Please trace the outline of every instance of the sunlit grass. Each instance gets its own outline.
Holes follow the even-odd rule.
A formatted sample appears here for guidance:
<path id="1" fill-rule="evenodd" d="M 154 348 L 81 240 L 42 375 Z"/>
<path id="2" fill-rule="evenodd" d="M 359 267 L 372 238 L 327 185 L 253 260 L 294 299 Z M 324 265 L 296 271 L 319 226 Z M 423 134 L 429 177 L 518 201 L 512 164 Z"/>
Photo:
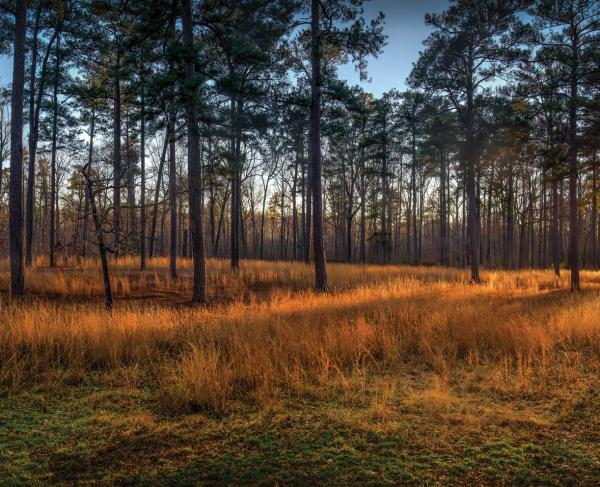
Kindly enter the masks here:
<path id="1" fill-rule="evenodd" d="M 570 478 L 582 479 L 584 484 L 600 475 L 597 453 L 597 385 L 600 373 L 600 272 L 582 273 L 583 293 L 571 295 L 567 271 L 558 280 L 550 270 L 485 271 L 482 286 L 471 285 L 464 269 L 329 264 L 330 294 L 312 292 L 313 267 L 301 263 L 244 261 L 239 272 L 233 274 L 226 259 L 208 261 L 210 306 L 191 305 L 191 262 L 178 261 L 179 279 L 170 279 L 167 259 L 153 259 L 142 273 L 134 257 L 111 262 L 116 307 L 110 313 L 103 308 L 100 268 L 96 260 L 62 262 L 57 269 L 49 269 L 42 258 L 27 272 L 27 298 L 14 302 L 7 297 L 8 268 L 0 262 L 0 427 L 0 477 L 13 484 L 99 482 L 107 485 L 142 482 L 172 485 L 251 483 L 328 483 L 335 477 L 343 484 L 419 483 L 442 484 L 556 484 Z"/>
<path id="2" fill-rule="evenodd" d="M 0 381 L 13 386 L 66 373 L 84 378 L 90 372 L 134 369 L 162 391 L 162 401 L 169 410 L 180 412 L 201 408 L 225 411 L 230 400 L 254 397 L 264 400 L 283 388 L 299 394 L 316 385 L 325 387 L 330 380 L 371 371 L 393 371 L 409 363 L 434 370 L 441 377 L 477 370 L 480 387 L 526 391 L 535 389 L 540 378 L 597 365 L 600 351 L 600 303 L 594 282 L 600 278 L 599 273 L 583 272 L 583 281 L 589 292 L 580 297 L 564 292 L 569 276 L 557 280 L 550 271 L 485 272 L 483 286 L 470 285 L 463 270 L 437 268 L 330 265 L 331 294 L 322 295 L 311 292 L 312 267 L 298 263 L 247 261 L 237 274 L 231 271 L 226 260 L 209 261 L 209 283 L 214 304 L 206 308 L 185 305 L 190 285 L 190 261 L 179 261 L 180 279 L 173 280 L 168 276 L 166 259 L 154 259 L 142 274 L 134 258 L 124 258 L 111 263 L 118 307 L 109 313 L 100 306 L 101 284 L 97 261 L 68 262 L 58 269 L 49 269 L 41 263 L 28 271 L 27 288 L 34 298 L 21 303 L 5 300 L 0 308 Z M 7 286 L 7 271 L 0 273 L 1 286 Z"/>

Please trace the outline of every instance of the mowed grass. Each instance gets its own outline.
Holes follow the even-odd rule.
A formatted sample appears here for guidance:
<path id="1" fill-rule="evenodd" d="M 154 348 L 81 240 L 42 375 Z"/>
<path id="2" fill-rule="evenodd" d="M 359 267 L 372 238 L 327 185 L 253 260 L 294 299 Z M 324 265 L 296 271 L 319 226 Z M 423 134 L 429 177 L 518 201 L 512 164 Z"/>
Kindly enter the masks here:
<path id="1" fill-rule="evenodd" d="M 231 272 L 226 261 L 209 261 L 210 307 L 190 306 L 190 261 L 179 262 L 179 279 L 171 280 L 166 259 L 155 259 L 142 274 L 133 258 L 111 262 L 116 304 L 112 314 L 102 309 L 101 282 L 97 261 L 65 262 L 57 269 L 48 269 L 42 260 L 27 273 L 28 298 L 18 303 L 2 297 L 0 308 L 0 485 L 181 485 L 214 484 L 311 485 L 384 485 L 388 484 L 453 485 L 597 485 L 600 478 L 600 272 L 583 272 L 583 293 L 573 297 L 568 291 L 568 271 L 559 280 L 549 271 L 484 272 L 482 286 L 469 285 L 466 272 L 457 269 L 329 264 L 331 293 L 319 296 L 311 291 L 312 267 L 297 263 L 246 261 L 237 275 Z M 0 289 L 6 293 L 9 275 L 5 264 L 0 267 Z"/>

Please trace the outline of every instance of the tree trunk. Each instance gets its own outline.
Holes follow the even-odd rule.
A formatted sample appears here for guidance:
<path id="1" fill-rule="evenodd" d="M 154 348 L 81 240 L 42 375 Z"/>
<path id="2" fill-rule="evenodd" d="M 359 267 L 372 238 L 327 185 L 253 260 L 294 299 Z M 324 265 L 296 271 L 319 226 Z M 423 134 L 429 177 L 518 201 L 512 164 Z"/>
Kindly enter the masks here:
<path id="1" fill-rule="evenodd" d="M 122 175 L 121 152 L 121 96 L 120 75 L 119 71 L 120 67 L 119 61 L 117 61 L 114 84 L 114 116 L 113 139 L 113 234 L 113 250 L 118 258 L 119 252 L 121 233 L 121 183 Z"/>
<path id="2" fill-rule="evenodd" d="M 56 267 L 56 238 L 57 216 L 57 182 L 56 169 L 58 126 L 58 89 L 60 70 L 60 58 L 59 54 L 60 48 L 60 33 L 56 45 L 56 62 L 53 92 L 52 138 L 51 145 L 51 167 L 50 210 L 49 247 L 49 263 L 50 267 Z"/>
<path id="3" fill-rule="evenodd" d="M 140 175 L 141 179 L 140 198 L 140 268 L 143 271 L 146 267 L 146 188 L 145 149 L 145 107 L 144 86 L 142 82 L 141 91 L 140 122 Z"/>
<path id="4" fill-rule="evenodd" d="M 83 173 L 86 180 L 87 194 L 88 192 L 91 208 L 92 216 L 96 234 L 101 262 L 104 289 L 105 303 L 106 310 L 111 310 L 113 306 L 113 300 L 110 279 L 106 246 L 104 240 L 103 232 L 95 201 L 95 196 L 91 179 L 89 175 L 90 165 L 89 164 L 84 168 Z"/>
<path id="5" fill-rule="evenodd" d="M 297 259 L 297 255 L 298 247 L 297 243 L 298 227 L 298 217 L 296 197 L 297 197 L 297 182 L 298 176 L 299 154 L 299 148 L 296 152 L 296 157 L 294 169 L 294 173 L 291 193 L 292 205 L 292 257 L 295 262 Z"/>
<path id="6" fill-rule="evenodd" d="M 164 142 L 159 165 L 155 190 L 150 234 L 149 237 L 149 249 L 148 256 L 150 260 L 154 257 L 155 239 L 158 215 L 159 207 L 158 209 L 159 203 L 160 189 L 162 185 L 164 167 L 169 139 L 169 133 L 167 132 Z"/>
<path id="7" fill-rule="evenodd" d="M 36 134 L 35 99 L 35 86 L 37 70 L 38 46 L 38 36 L 40 20 L 43 3 L 39 2 L 37 7 L 34 28 L 32 38 L 31 59 L 29 93 L 29 160 L 26 201 L 25 228 L 25 262 L 28 267 L 32 264 L 33 256 L 32 249 L 33 237 L 34 215 L 35 169 L 35 155 L 36 151 L 34 141 Z M 50 48 L 46 51 L 49 55 Z"/>
<path id="8" fill-rule="evenodd" d="M 412 245 L 412 250 L 414 254 L 413 263 L 415 266 L 418 262 L 418 244 L 417 221 L 417 190 L 416 169 L 417 165 L 416 158 L 416 147 L 415 134 L 416 128 L 412 127 L 412 157 L 411 180 L 412 202 L 412 211 L 411 215 L 412 221 L 412 236 L 413 240 Z"/>
<path id="9" fill-rule="evenodd" d="M 311 143 L 311 139 L 309 134 L 308 146 L 309 146 L 307 162 L 306 194 L 305 227 L 304 234 L 305 232 L 304 259 L 305 263 L 309 263 L 311 255 L 312 228 L 313 202 L 313 171 L 311 149 L 310 150 Z"/>
<path id="10" fill-rule="evenodd" d="M 446 162 L 443 150 L 440 155 L 440 227 L 440 265 L 444 266 L 447 264 L 446 247 L 446 206 L 445 190 L 446 176 Z"/>
<path id="11" fill-rule="evenodd" d="M 578 53 L 579 47 L 575 36 L 572 47 L 573 63 L 571 69 L 570 89 L 569 112 L 569 200 L 570 222 L 570 256 L 571 278 L 571 290 L 575 292 L 580 290 L 579 263 L 579 229 L 578 206 L 578 171 L 577 122 L 578 70 Z"/>
<path id="12" fill-rule="evenodd" d="M 467 90 L 468 101 L 467 104 L 467 125 L 466 129 L 467 159 L 467 185 L 468 207 L 468 222 L 469 248 L 471 272 L 471 281 L 476 284 L 480 283 L 479 268 L 479 234 L 478 207 L 475 180 L 476 179 L 475 168 L 476 164 L 474 122 L 474 112 L 473 89 L 471 88 Z"/>
<path id="13" fill-rule="evenodd" d="M 312 0 L 311 9 L 311 66 L 312 70 L 311 83 L 310 144 L 312 172 L 313 212 L 313 247 L 315 266 L 315 291 L 324 292 L 328 290 L 327 274 L 326 267 L 324 247 L 322 193 L 321 143 L 320 139 L 321 133 L 320 119 L 321 115 L 321 58 L 320 5 L 319 0 Z"/>
<path id="14" fill-rule="evenodd" d="M 594 153 L 593 159 L 592 190 L 592 200 L 591 223 L 591 237 L 592 241 L 591 248 L 591 264 L 592 268 L 597 268 L 597 255 L 598 257 L 597 248 L 597 175 L 596 158 L 596 154 Z"/>
<path id="15" fill-rule="evenodd" d="M 13 69 L 11 99 L 11 149 L 9 199 L 9 229 L 10 251 L 10 267 L 11 281 L 10 291 L 13 298 L 24 294 L 23 244 L 23 214 L 22 201 L 23 167 L 22 163 L 23 153 L 22 140 L 23 118 L 25 46 L 27 5 L 26 0 L 16 0 L 14 44 L 13 55 Z"/>
<path id="16" fill-rule="evenodd" d="M 555 176 L 552 181 L 552 222 L 551 235 L 552 241 L 552 258 L 554 271 L 557 277 L 560 277 L 560 254 L 559 245 L 560 247 L 559 238 L 559 206 L 558 181 Z"/>
<path id="17" fill-rule="evenodd" d="M 189 212 L 192 250 L 194 269 L 194 280 L 192 296 L 192 301 L 202 303 L 206 302 L 206 270 L 202 214 L 203 209 L 202 178 L 200 151 L 200 136 L 198 126 L 196 103 L 198 90 L 197 85 L 189 88 L 188 98 L 186 105 L 188 136 L 188 174 Z M 182 15 L 183 41 L 189 56 L 185 63 L 185 77 L 188 84 L 195 83 L 194 69 L 193 42 L 193 33 L 191 0 L 182 0 Z"/>
<path id="18" fill-rule="evenodd" d="M 175 128 L 176 114 L 173 106 L 169 111 L 168 131 L 169 135 L 169 182 L 168 186 L 169 196 L 169 218 L 170 228 L 169 251 L 169 268 L 171 278 L 177 278 L 177 213 L 177 181 L 176 158 L 175 135 Z"/>
<path id="19" fill-rule="evenodd" d="M 366 115 L 362 120 L 361 137 L 362 149 L 361 147 L 360 174 L 360 261 L 363 265 L 366 264 L 366 170 L 365 147 L 364 138 L 366 127 Z"/>
<path id="20" fill-rule="evenodd" d="M 87 257 L 87 246 L 88 234 L 90 203 L 91 193 L 90 195 L 88 186 L 86 183 L 85 192 L 85 196 L 82 237 L 83 242 L 82 249 L 82 257 Z M 93 160 L 94 141 L 95 129 L 95 111 L 92 107 L 90 126 L 90 138 L 88 154 L 88 171 L 91 171 Z"/>
<path id="21" fill-rule="evenodd" d="M 128 227 L 127 236 L 127 254 L 131 251 L 136 252 L 135 243 L 138 237 L 137 220 L 137 213 L 135 191 L 135 176 L 134 172 L 135 160 L 132 156 L 132 152 L 130 133 L 130 123 L 129 108 L 127 111 L 126 134 L 126 149 L 127 185 L 127 210 L 128 216 L 127 223 Z"/>

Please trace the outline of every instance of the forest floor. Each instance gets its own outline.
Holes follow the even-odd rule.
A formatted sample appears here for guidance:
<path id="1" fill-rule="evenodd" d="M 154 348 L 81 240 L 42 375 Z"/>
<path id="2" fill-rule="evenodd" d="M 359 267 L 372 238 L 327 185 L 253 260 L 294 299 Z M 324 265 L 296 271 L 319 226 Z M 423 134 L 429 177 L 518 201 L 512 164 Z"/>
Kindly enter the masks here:
<path id="1" fill-rule="evenodd" d="M 148 270 L 139 272 L 135 260 L 126 258 L 112 264 L 115 307 L 111 313 L 102 309 L 102 286 L 97 261 L 67 262 L 51 270 L 40 261 L 26 276 L 27 299 L 12 303 L 6 295 L 8 276 L 6 263 L 0 263 L 0 441 L 0 486 L 25 485 L 495 485 L 599 485 L 600 465 L 600 272 L 582 272 L 583 291 L 574 297 L 568 290 L 568 271 L 557 280 L 551 271 L 484 271 L 482 286 L 471 286 L 463 269 L 329 264 L 330 294 L 320 295 L 311 292 L 312 268 L 299 263 L 246 261 L 237 275 L 230 272 L 226 261 L 209 261 L 210 306 L 198 307 L 190 305 L 190 261 L 179 261 L 179 279 L 171 280 L 166 259 L 155 259 Z"/>

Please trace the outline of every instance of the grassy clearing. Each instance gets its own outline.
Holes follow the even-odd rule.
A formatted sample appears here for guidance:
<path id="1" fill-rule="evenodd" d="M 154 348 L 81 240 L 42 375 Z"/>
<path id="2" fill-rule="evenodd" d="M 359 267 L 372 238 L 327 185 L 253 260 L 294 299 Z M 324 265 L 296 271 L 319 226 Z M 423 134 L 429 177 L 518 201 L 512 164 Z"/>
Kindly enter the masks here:
<path id="1" fill-rule="evenodd" d="M 600 374 L 600 273 L 583 273 L 585 292 L 575 298 L 566 291 L 568 275 L 557 281 L 549 271 L 485 272 L 483 286 L 469 286 L 463 271 L 451 269 L 330 265 L 331 282 L 338 284 L 329 296 L 310 292 L 311 268 L 300 264 L 247 262 L 236 277 L 223 261 L 210 261 L 209 274 L 214 304 L 207 308 L 191 308 L 185 300 L 190 286 L 188 262 L 181 262 L 181 279 L 170 281 L 165 261 L 159 259 L 142 275 L 132 259 L 115 262 L 113 277 L 118 296 L 116 311 L 110 314 L 101 309 L 98 271 L 93 262 L 71 262 L 57 270 L 35 266 L 27 277 L 32 297 L 22 303 L 1 302 L 0 311 L 0 485 L 93 484 L 185 485 L 234 483 L 275 484 L 519 484 L 594 485 L 600 477 L 600 433 L 598 381 Z M 6 268 L 0 269 L 0 286 L 6 286 Z"/>

